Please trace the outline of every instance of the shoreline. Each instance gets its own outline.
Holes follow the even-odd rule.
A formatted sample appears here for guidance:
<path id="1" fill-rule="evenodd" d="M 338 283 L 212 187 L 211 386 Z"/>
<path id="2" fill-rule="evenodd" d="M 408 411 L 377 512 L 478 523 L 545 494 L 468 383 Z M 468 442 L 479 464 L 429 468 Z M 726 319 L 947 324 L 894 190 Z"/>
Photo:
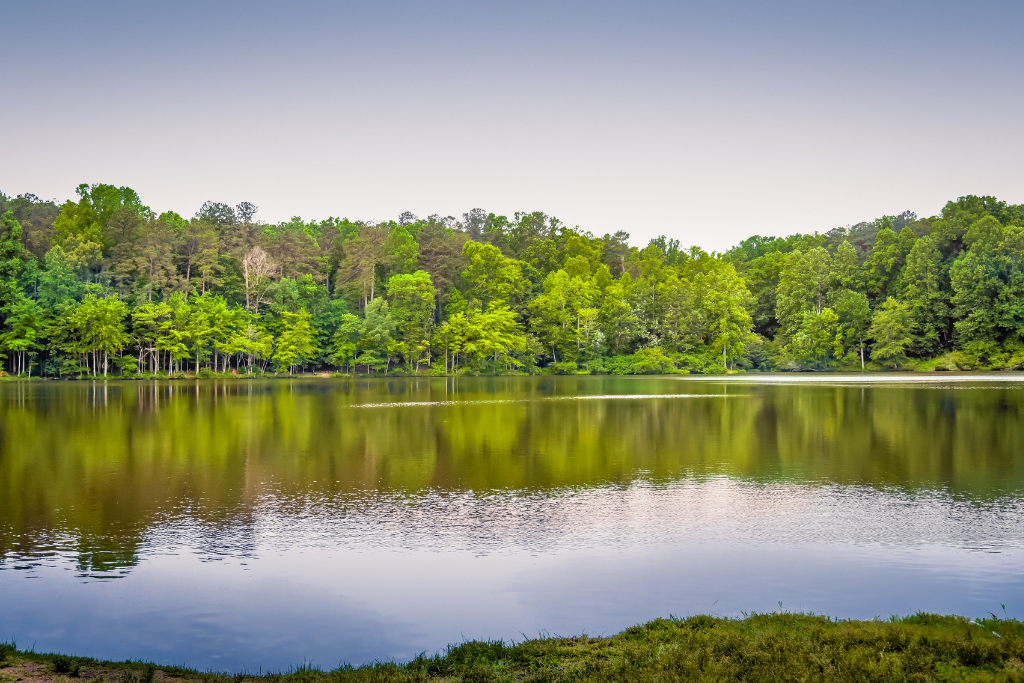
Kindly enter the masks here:
<path id="1" fill-rule="evenodd" d="M 0 681 L 7 683 L 70 683 L 74 679 L 108 683 L 241 683 L 246 680 L 291 683 L 359 681 L 621 681 L 680 680 L 748 681 L 817 680 L 1024 681 L 1024 622 L 1007 618 L 972 619 L 921 613 L 884 620 L 840 620 L 812 614 L 780 612 L 735 619 L 702 615 L 685 618 L 659 618 L 609 637 L 578 636 L 529 639 L 520 642 L 466 641 L 429 657 L 423 654 L 407 662 L 377 662 L 325 671 L 309 663 L 284 672 L 268 673 L 200 671 L 179 666 L 160 666 L 138 660 L 115 662 L 59 654 L 17 650 L 13 643 L 0 644 Z"/>
<path id="2" fill-rule="evenodd" d="M 172 375 L 143 375 L 125 376 L 121 375 L 72 377 L 18 377 L 0 373 L 0 382 L 43 382 L 148 381 L 186 381 L 235 380 L 239 381 L 270 380 L 323 379 L 362 380 L 490 378 L 525 378 L 588 377 L 619 378 L 632 377 L 653 379 L 686 377 L 703 378 L 729 378 L 770 376 L 785 377 L 807 377 L 901 375 L 922 377 L 1002 375 L 1024 374 L 1024 369 L 994 369 L 950 370 L 943 368 L 917 369 L 909 368 L 900 370 L 850 369 L 775 371 L 746 370 L 723 373 L 701 373 L 681 372 L 665 374 L 622 374 L 590 373 L 562 374 L 547 373 L 495 374 L 477 374 L 465 373 L 441 375 L 396 373 L 392 374 L 330 373 L 304 373 L 288 374 L 274 373 L 252 374 L 214 374 L 176 373 Z"/>

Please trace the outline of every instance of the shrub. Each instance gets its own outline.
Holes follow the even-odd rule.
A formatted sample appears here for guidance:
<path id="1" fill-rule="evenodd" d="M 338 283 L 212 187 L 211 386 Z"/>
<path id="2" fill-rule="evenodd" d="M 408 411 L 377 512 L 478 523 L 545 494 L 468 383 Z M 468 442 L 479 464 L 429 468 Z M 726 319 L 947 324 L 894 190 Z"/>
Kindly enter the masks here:
<path id="1" fill-rule="evenodd" d="M 138 361 L 136 357 L 127 355 L 114 359 L 120 370 L 122 376 L 129 378 L 134 377 L 138 375 Z"/>
<path id="2" fill-rule="evenodd" d="M 155 676 L 155 666 L 151 664 L 140 666 L 134 665 L 127 661 L 124 666 L 118 671 L 118 683 L 152 683 Z"/>
<path id="3" fill-rule="evenodd" d="M 571 375 L 576 373 L 577 369 L 577 365 L 575 361 L 562 361 L 564 362 L 553 363 L 548 366 L 553 374 L 562 375 Z"/>
<path id="4" fill-rule="evenodd" d="M 673 361 L 664 352 L 660 347 L 654 347 L 639 350 L 633 354 L 631 365 L 631 370 L 633 374 L 667 374 L 672 372 L 675 368 Z"/>
<path id="5" fill-rule="evenodd" d="M 4 665 L 8 660 L 12 656 L 16 653 L 17 649 L 14 641 L 8 642 L 4 641 L 0 641 L 0 665 Z"/>
<path id="6" fill-rule="evenodd" d="M 71 657 L 63 655 L 56 655 L 52 661 L 53 670 L 57 674 L 78 677 L 80 672 L 80 666 L 78 661 Z"/>

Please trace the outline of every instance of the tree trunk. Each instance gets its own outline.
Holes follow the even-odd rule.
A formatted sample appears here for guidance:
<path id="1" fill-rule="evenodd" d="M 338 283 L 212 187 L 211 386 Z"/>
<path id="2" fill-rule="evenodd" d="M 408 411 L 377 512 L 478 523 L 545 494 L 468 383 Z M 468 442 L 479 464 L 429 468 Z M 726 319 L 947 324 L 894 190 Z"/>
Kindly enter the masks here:
<path id="1" fill-rule="evenodd" d="M 246 309 L 248 310 L 250 307 L 250 298 L 249 294 L 250 290 L 249 281 L 249 273 L 248 262 L 243 258 L 243 267 L 245 284 L 246 300 Z"/>

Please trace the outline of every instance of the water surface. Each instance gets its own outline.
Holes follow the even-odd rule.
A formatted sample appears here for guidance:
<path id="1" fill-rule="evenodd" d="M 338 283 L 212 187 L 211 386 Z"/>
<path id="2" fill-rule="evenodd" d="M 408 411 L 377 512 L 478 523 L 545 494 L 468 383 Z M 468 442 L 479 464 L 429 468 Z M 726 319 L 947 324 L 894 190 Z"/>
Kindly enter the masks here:
<path id="1" fill-rule="evenodd" d="M 608 634 L 655 616 L 795 609 L 855 618 L 923 610 L 979 616 L 994 612 L 1024 617 L 1024 443 L 1024 382 L 1019 375 L 997 375 L 500 378 L 138 382 L 1 383 L 0 398 L 0 639 L 15 637 L 21 645 L 114 659 L 130 657 L 216 669 L 280 669 L 309 660 L 324 666 L 413 656 L 465 638 L 519 638 L 544 632 Z"/>

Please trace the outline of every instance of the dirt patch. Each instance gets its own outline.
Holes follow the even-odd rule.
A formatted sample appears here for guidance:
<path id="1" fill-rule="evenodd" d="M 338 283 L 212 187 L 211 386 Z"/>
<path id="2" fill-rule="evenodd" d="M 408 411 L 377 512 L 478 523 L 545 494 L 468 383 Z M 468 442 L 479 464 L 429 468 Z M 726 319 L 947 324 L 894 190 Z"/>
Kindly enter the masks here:
<path id="1" fill-rule="evenodd" d="M 51 663 L 18 658 L 12 658 L 0 667 L 0 683 L 78 683 L 84 681 L 91 683 L 144 683 L 144 671 L 138 668 L 120 668 L 80 663 L 77 676 L 57 673 Z M 198 683 L 198 679 L 190 679 L 167 675 L 162 669 L 156 668 L 153 672 L 152 680 L 169 683 Z"/>

